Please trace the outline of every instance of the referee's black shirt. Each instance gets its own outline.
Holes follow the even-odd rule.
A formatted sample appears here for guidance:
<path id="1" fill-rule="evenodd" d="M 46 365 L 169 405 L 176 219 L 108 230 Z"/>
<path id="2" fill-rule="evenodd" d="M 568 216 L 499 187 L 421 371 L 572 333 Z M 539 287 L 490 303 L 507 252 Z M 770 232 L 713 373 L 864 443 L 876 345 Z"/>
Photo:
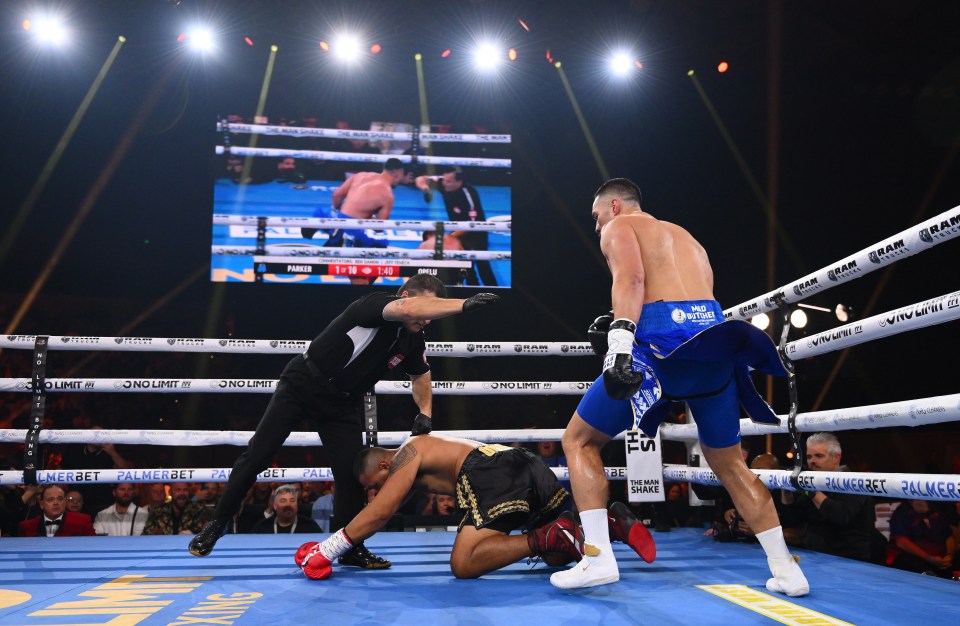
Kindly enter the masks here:
<path id="1" fill-rule="evenodd" d="M 398 366 L 408 375 L 421 375 L 430 371 L 425 355 L 425 339 L 422 331 L 411 334 L 397 321 L 383 320 L 383 308 L 400 296 L 376 291 L 354 301 L 313 340 L 307 350 L 308 357 L 339 391 L 353 395 L 365 393 L 389 371 Z"/>

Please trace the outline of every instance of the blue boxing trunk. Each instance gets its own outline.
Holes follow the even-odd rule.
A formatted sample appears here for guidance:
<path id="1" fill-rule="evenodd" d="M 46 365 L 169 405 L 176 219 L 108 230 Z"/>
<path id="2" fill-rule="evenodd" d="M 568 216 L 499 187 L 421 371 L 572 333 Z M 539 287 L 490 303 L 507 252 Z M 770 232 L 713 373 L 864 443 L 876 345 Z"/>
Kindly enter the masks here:
<path id="1" fill-rule="evenodd" d="M 364 229 L 327 228 L 322 230 L 328 234 L 328 240 L 324 245 L 328 247 L 352 247 L 385 248 L 388 242 L 368 236 Z M 356 219 L 332 208 L 318 207 L 313 211 L 313 217 L 330 218 Z"/>
<path id="2" fill-rule="evenodd" d="M 630 427 L 638 428 L 649 436 L 653 436 L 676 402 L 686 402 L 697 425 L 700 439 L 707 446 L 719 448 L 734 445 L 740 441 L 739 421 L 741 404 L 754 421 L 777 424 L 778 418 L 758 394 L 749 376 L 750 369 L 783 377 L 786 372 L 774 345 L 762 331 L 743 321 L 724 321 L 722 309 L 715 300 L 661 301 L 645 304 L 636 331 L 633 352 L 633 369 L 643 372 L 643 382 L 637 393 L 628 400 L 617 401 L 608 396 L 599 376 L 576 409 L 584 421 L 612 437 Z"/>

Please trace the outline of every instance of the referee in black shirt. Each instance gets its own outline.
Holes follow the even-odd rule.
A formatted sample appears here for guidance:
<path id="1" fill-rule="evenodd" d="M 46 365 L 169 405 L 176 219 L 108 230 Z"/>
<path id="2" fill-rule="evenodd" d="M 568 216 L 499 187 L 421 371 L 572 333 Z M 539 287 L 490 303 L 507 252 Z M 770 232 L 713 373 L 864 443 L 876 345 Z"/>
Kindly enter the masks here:
<path id="1" fill-rule="evenodd" d="M 431 187 L 437 187 L 442 195 L 449 221 L 485 221 L 486 219 L 480 196 L 475 187 L 465 183 L 462 168 L 454 166 L 442 175 L 436 176 L 420 176 L 415 179 L 415 186 L 425 192 L 425 198 L 431 191 Z M 486 231 L 475 231 L 459 230 L 449 234 L 459 239 L 466 250 L 489 250 L 489 237 Z M 474 262 L 475 272 L 472 267 L 469 272 L 468 284 L 477 286 L 477 275 L 484 286 L 498 286 L 489 260 L 479 260 Z"/>
<path id="2" fill-rule="evenodd" d="M 235 462 L 228 482 L 215 511 L 215 518 L 190 541 L 189 552 L 197 557 L 208 555 L 239 509 L 243 498 L 259 473 L 265 470 L 290 434 L 305 417 L 313 419 L 330 462 L 335 481 L 334 518 L 341 525 L 352 519 L 364 506 L 364 491 L 353 475 L 352 468 L 355 456 L 362 448 L 363 396 L 387 371 L 399 366 L 411 379 L 412 396 L 420 411 L 415 420 L 414 435 L 429 431 L 429 417 L 432 412 L 432 389 L 430 371 L 425 355 L 424 327 L 432 320 L 472 311 L 500 300 L 495 294 L 479 293 L 467 299 L 447 299 L 445 286 L 432 275 L 420 274 L 407 280 L 396 295 L 380 292 L 371 293 L 353 302 L 314 339 L 304 353 L 293 358 L 286 366 L 262 418 L 244 453 Z M 391 563 L 372 554 L 361 544 L 340 558 L 340 564 L 376 569 L 389 567 Z"/>

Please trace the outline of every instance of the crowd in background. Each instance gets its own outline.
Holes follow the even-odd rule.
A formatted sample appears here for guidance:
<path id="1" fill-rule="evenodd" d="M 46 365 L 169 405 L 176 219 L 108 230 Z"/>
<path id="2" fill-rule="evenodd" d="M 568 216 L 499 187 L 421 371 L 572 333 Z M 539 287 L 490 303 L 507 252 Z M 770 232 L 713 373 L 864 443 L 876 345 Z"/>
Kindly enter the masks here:
<path id="1" fill-rule="evenodd" d="M 789 544 L 838 556 L 944 578 L 956 578 L 960 570 L 960 502 L 930 502 L 922 500 L 883 500 L 866 495 L 778 490 L 772 493 Z M 154 484 L 3 486 L 0 502 L 0 531 L 3 535 L 38 536 L 195 534 L 210 520 L 222 486 L 217 482 Z M 251 488 L 229 529 L 233 533 L 326 533 L 339 526 L 332 516 L 333 482 L 268 483 L 259 481 Z M 756 543 L 755 534 L 738 513 L 728 494 L 722 488 L 665 482 L 663 502 L 631 504 L 641 521 L 659 533 L 682 527 L 702 528 L 716 542 Z M 415 494 L 387 524 L 386 530 L 445 529 L 456 527 L 462 517 L 455 496 L 421 492 Z M 58 459 L 72 469 L 126 469 L 134 466 L 113 444 L 66 445 Z M 807 470 L 846 472 L 839 441 L 832 433 L 818 433 L 806 439 Z M 514 445 L 532 448 L 549 467 L 566 466 L 561 446 L 554 440 Z M 770 453 L 752 455 L 745 444 L 743 457 L 753 469 L 782 469 L 779 460 Z M 610 495 L 615 499 L 627 500 L 614 486 Z M 691 505 L 691 489 L 699 502 L 699 506 Z M 8 458 L 8 467 L 17 465 Z M 368 499 L 377 496 L 371 489 Z"/>
<path id="2" fill-rule="evenodd" d="M 773 493 L 789 541 L 797 546 L 938 576 L 952 577 L 959 568 L 960 510 L 955 502 L 898 501 L 837 494 L 801 494 L 788 503 L 789 496 Z M 253 430 L 269 395 L 51 393 L 47 395 L 44 429 L 132 428 Z M 54 513 L 59 499 L 65 516 L 86 515 L 87 521 L 76 527 L 89 534 L 162 534 L 195 532 L 206 520 L 216 502 L 218 483 L 187 485 L 61 485 L 49 491 Z M 47 377 L 162 377 L 259 378 L 278 369 L 286 356 L 259 356 L 255 359 L 207 354 L 55 351 L 48 360 Z M 234 446 L 171 447 L 137 445 L 51 444 L 42 446 L 44 469 L 229 467 L 237 454 Z M 256 483 L 230 532 L 285 532 L 296 518 L 295 532 L 328 532 L 331 527 L 332 483 L 296 484 L 296 492 L 275 493 L 284 484 Z M 663 503 L 634 505 L 641 520 L 661 532 L 681 526 L 702 528 L 717 541 L 754 542 L 751 532 L 723 492 L 696 485 L 665 483 Z M 453 497 L 419 493 L 388 523 L 388 529 L 449 528 L 459 522 Z M 0 487 L 0 532 L 4 536 L 22 534 L 21 524 L 34 518 L 31 533 L 40 534 L 39 520 L 45 517 L 40 490 L 9 485 Z M 517 424 L 517 418 L 486 408 L 504 406 L 498 398 L 448 399 L 438 398 L 440 419 L 457 416 L 465 406 L 488 416 L 492 425 Z M 826 471 L 872 471 L 868 447 L 858 443 L 870 433 L 842 433 L 846 444 L 842 459 L 837 454 Z M 1 393 L 0 398 L 0 429 L 26 429 L 29 417 L 30 393 Z M 913 467 L 882 470 L 933 473 L 960 473 L 960 458 L 932 457 L 920 442 L 914 446 Z M 322 447 L 287 447 L 275 459 L 276 467 L 327 467 Z M 0 373 L 7 378 L 30 378 L 30 351 L 7 349 L 0 360 Z M 103 320 L 76 318 L 68 329 L 44 318 L 60 319 L 58 310 L 37 309 L 32 323 L 52 327 L 64 335 L 81 335 L 79 327 L 97 330 Z M 403 399 L 379 397 L 381 430 L 408 429 L 409 410 L 393 410 Z M 542 398 L 533 398 L 543 416 L 525 421 L 527 427 L 560 428 L 566 415 Z M 538 453 L 549 467 L 566 465 L 558 442 L 523 444 Z M 22 469 L 23 444 L 0 444 L 3 469 Z M 681 443 L 664 441 L 664 462 L 686 464 L 689 460 Z M 756 468 L 780 468 L 781 462 L 765 453 L 744 456 Z M 614 467 L 625 465 L 623 449 L 609 445 L 604 452 L 604 465 Z M 624 482 L 611 482 L 611 497 L 625 501 Z M 714 505 L 690 506 L 690 491 Z M 910 437 L 919 441 L 923 434 L 911 430 Z M 911 448 L 900 446 L 898 454 L 910 452 Z M 283 500 L 278 512 L 275 504 L 277 496 Z"/>

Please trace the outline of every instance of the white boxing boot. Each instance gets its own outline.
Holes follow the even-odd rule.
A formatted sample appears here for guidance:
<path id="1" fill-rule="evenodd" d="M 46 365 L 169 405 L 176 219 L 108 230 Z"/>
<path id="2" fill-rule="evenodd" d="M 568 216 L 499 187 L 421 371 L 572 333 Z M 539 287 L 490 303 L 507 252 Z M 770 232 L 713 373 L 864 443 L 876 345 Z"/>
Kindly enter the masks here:
<path id="1" fill-rule="evenodd" d="M 782 593 L 791 597 L 798 597 L 807 595 L 810 590 L 809 584 L 795 559 L 791 555 L 789 559 L 768 558 L 768 564 L 773 575 L 766 583 L 766 588 L 772 592 Z"/>
<path id="2" fill-rule="evenodd" d="M 598 548 L 590 544 L 584 544 L 584 556 L 578 564 L 570 569 L 553 573 L 550 578 L 550 582 L 555 586 L 562 589 L 573 589 L 591 587 L 613 583 L 619 581 L 619 570 L 612 549 L 609 544 L 603 548 Z"/>

